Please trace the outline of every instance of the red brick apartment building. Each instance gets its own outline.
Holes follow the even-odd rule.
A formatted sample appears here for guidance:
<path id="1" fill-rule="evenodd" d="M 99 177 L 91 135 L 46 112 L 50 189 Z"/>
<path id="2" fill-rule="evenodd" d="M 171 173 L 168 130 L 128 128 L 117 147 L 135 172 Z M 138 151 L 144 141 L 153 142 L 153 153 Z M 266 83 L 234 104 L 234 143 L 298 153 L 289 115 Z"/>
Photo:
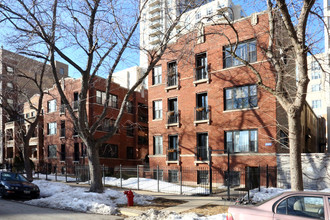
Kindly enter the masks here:
<path id="1" fill-rule="evenodd" d="M 287 125 L 285 114 L 274 97 L 261 88 L 256 86 L 256 77 L 251 70 L 232 57 L 225 49 L 229 45 L 228 38 L 234 43 L 236 39 L 235 34 L 228 25 L 204 25 L 204 34 L 187 43 L 190 34 L 185 35 L 169 48 L 148 79 L 149 98 L 148 102 L 149 110 L 149 149 L 150 167 L 154 169 L 157 165 L 169 170 L 168 174 L 162 175 L 177 175 L 176 170 L 180 167 L 209 167 L 209 152 L 211 148 L 212 167 L 227 170 L 227 150 L 230 150 L 230 165 L 232 169 L 241 169 L 271 166 L 276 166 L 276 153 L 288 151 L 280 146 L 286 141 L 284 129 Z M 235 21 L 234 25 L 239 35 L 239 44 L 236 52 L 250 61 L 253 65 L 262 75 L 263 80 L 269 87 L 274 87 L 276 78 L 273 73 L 270 65 L 260 48 L 263 47 L 267 48 L 268 40 L 268 14 L 255 14 L 253 19 L 248 17 Z M 303 152 L 315 152 L 315 148 L 308 146 L 303 146 Z M 191 181 L 196 181 L 196 175 Z M 281 137 L 282 143 L 278 142 Z"/>
<path id="2" fill-rule="evenodd" d="M 22 110 L 23 103 L 26 101 L 25 96 L 31 97 L 39 91 L 36 85 L 28 79 L 28 77 L 34 78 L 36 76 L 40 75 L 43 64 L 44 63 L 1 48 L 0 49 L 0 88 L 1 88 L 0 93 L 2 103 L 6 103 L 13 106 L 17 110 Z M 0 143 L 0 165 L 5 163 L 8 159 L 6 155 L 11 155 L 15 144 L 13 140 L 10 140 L 12 135 L 9 135 L 6 141 L 5 128 L 6 123 L 9 122 L 8 129 L 14 129 L 14 119 L 10 118 L 4 109 L 0 108 L 0 136 L 1 134 Z M 46 65 L 43 83 L 44 89 L 51 87 L 54 83 L 52 71 L 50 65 Z M 56 61 L 56 67 L 59 78 L 66 77 L 68 76 L 68 65 L 60 62 Z M 10 152 L 5 152 L 6 145 Z M 19 75 L 25 75 L 27 78 L 19 77 Z"/>
<path id="3" fill-rule="evenodd" d="M 60 168 L 66 164 L 67 166 L 87 164 L 86 148 L 75 130 L 70 116 L 61 102 L 61 99 L 55 84 L 53 88 L 48 89 L 43 101 L 43 117 L 34 137 L 30 140 L 32 151 L 32 158 L 36 164 L 43 164 L 47 163 Z M 131 98 L 130 103 L 126 108 L 124 115 L 121 121 L 119 131 L 100 148 L 100 162 L 106 166 L 116 167 L 122 164 L 128 166 L 142 164 L 148 150 L 148 130 L 147 126 L 148 112 L 146 105 L 148 96 L 146 89 L 141 92 L 134 92 Z M 118 113 L 123 98 L 128 89 L 121 87 L 117 83 L 112 83 L 111 88 L 109 110 L 106 118 L 95 134 L 95 136 L 100 136 L 105 132 L 109 131 Z M 97 78 L 94 83 L 94 88 L 88 93 L 87 112 L 89 121 L 93 122 L 96 118 L 102 112 L 105 99 L 105 79 L 101 78 Z M 81 88 L 81 79 L 63 78 L 61 83 L 65 93 L 74 110 L 78 110 L 78 104 L 79 100 L 78 95 Z M 24 111 L 25 117 L 31 117 L 34 111 L 27 107 Z M 12 152 L 11 157 L 15 156 L 16 152 Z"/>

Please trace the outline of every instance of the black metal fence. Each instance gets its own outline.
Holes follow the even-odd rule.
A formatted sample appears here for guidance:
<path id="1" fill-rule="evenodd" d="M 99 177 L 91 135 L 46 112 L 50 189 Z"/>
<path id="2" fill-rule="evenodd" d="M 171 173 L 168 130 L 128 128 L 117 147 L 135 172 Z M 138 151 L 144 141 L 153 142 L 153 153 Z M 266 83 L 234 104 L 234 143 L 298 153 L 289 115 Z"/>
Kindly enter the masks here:
<path id="1" fill-rule="evenodd" d="M 148 190 L 160 192 L 183 194 L 209 195 L 210 193 L 214 194 L 227 192 L 229 197 L 228 189 L 238 188 L 238 190 L 245 191 L 256 188 L 265 187 L 276 187 L 276 175 L 277 171 L 276 167 L 246 167 L 242 169 L 233 169 L 229 171 L 226 169 L 212 168 L 212 175 L 210 175 L 210 171 L 208 167 L 183 167 L 173 168 L 168 166 L 162 167 L 154 167 L 152 168 L 141 165 L 134 167 L 121 166 L 111 167 L 101 166 L 103 178 L 103 184 L 105 185 L 142 190 Z M 47 164 L 37 167 L 35 175 L 40 178 L 52 179 L 56 181 L 77 182 L 83 182 L 90 183 L 90 175 L 88 165 L 65 166 L 67 165 L 59 166 L 54 165 Z"/>

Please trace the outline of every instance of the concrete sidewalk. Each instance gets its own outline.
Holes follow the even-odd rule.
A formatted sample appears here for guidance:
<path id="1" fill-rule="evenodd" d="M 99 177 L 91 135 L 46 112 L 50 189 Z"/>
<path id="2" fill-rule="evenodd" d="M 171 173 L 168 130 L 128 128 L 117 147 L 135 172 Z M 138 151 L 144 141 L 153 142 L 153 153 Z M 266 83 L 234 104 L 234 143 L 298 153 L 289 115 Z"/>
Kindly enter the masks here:
<path id="1" fill-rule="evenodd" d="M 138 190 L 140 191 L 134 191 L 134 193 L 151 196 L 158 198 L 162 198 L 166 199 L 175 200 L 185 201 L 187 202 L 176 206 L 175 206 L 162 209 L 162 211 L 172 211 L 177 213 L 181 213 L 189 210 L 207 205 L 221 205 L 225 206 L 234 205 L 234 201 L 227 201 L 222 199 L 222 197 L 216 196 L 188 196 L 184 195 L 168 194 L 153 192 Z M 141 215 L 144 211 L 134 209 L 134 207 L 129 207 L 131 208 L 120 208 L 120 212 L 124 215 L 129 216 L 137 216 Z"/>

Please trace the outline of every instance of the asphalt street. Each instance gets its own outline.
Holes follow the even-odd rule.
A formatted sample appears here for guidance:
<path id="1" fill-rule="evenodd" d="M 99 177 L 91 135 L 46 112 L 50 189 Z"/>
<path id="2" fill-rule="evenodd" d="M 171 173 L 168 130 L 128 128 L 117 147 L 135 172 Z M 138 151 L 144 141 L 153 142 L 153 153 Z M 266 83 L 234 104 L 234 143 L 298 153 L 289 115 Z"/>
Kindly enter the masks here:
<path id="1" fill-rule="evenodd" d="M 100 220 L 118 220 L 123 218 L 117 216 L 101 215 L 81 213 L 74 212 L 54 209 L 44 208 L 33 206 L 27 205 L 19 201 L 13 200 L 9 200 L 0 198 L 0 220 L 22 220 L 26 219 L 41 220 L 76 220 L 74 219 L 83 220 L 91 220 L 95 219 Z"/>

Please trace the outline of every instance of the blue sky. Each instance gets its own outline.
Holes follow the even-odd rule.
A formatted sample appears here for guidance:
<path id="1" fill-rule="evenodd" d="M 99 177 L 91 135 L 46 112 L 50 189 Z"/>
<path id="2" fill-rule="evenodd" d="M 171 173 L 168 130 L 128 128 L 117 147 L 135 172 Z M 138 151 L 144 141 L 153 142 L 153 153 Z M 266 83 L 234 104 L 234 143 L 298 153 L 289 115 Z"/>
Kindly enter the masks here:
<path id="1" fill-rule="evenodd" d="M 139 53 L 137 49 L 127 49 L 123 56 L 124 59 L 120 62 L 116 70 L 120 70 L 134 66 L 139 65 Z M 257 1 L 237 0 L 233 0 L 234 4 L 240 4 L 248 16 L 255 11 L 261 11 L 265 9 L 265 4 L 261 4 L 266 1 Z M 320 21 L 315 21 L 314 19 L 313 23 L 312 28 L 309 32 L 311 37 L 319 39 L 317 44 L 317 48 L 316 53 L 323 52 L 324 47 L 323 34 L 323 30 L 322 25 Z M 9 45 L 5 41 L 6 37 L 2 37 L 11 34 L 11 32 L 4 24 L 0 24 L 1 31 L 0 36 L 0 44 L 3 45 L 4 49 L 10 50 L 15 52 L 17 50 Z M 74 68 L 70 67 L 69 70 L 69 75 L 73 77 L 81 77 Z M 317 0 L 316 3 L 319 9 L 323 8 L 323 0 Z M 139 40 L 139 27 L 135 33 L 134 39 Z M 76 54 L 76 51 L 72 51 L 71 55 L 72 54 Z M 77 58 L 80 56 L 76 56 L 72 55 Z M 58 60 L 63 62 L 63 60 L 59 59 Z"/>

